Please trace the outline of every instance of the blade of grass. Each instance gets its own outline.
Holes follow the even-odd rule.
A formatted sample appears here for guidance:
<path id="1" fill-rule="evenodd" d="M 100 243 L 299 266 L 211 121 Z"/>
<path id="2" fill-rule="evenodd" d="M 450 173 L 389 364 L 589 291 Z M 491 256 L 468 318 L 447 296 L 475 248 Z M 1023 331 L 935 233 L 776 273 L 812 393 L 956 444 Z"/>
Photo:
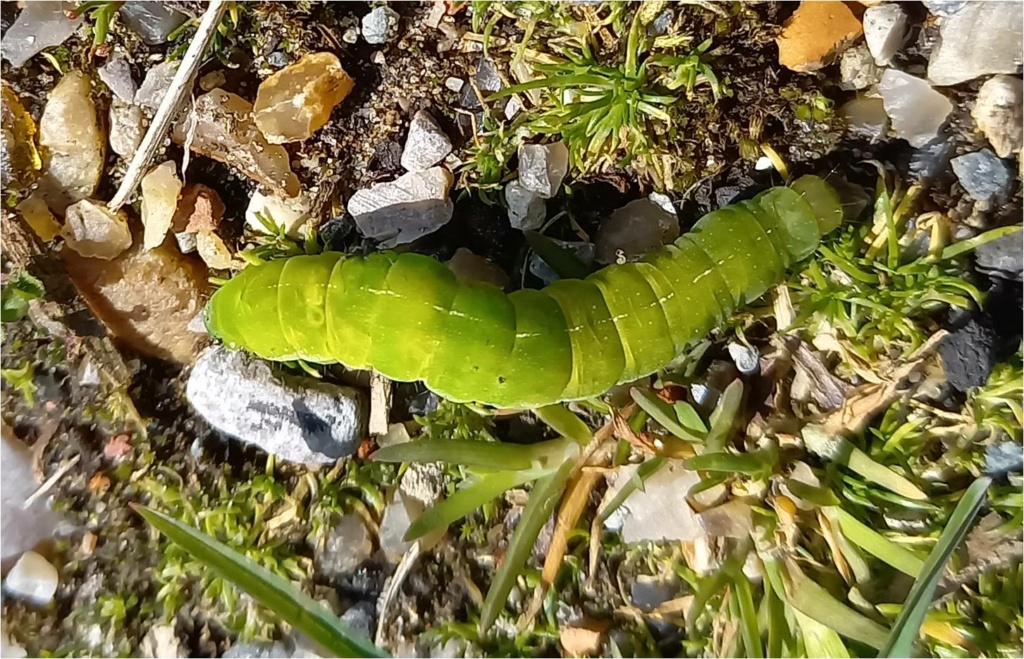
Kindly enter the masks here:
<path id="1" fill-rule="evenodd" d="M 593 438 L 593 434 L 588 426 L 574 413 L 563 405 L 558 404 L 541 407 L 534 410 L 535 415 L 542 421 L 561 435 L 571 439 L 581 445 L 585 445 Z"/>
<path id="2" fill-rule="evenodd" d="M 304 633 L 334 656 L 345 657 L 389 657 L 366 637 L 343 622 L 329 610 L 302 592 L 290 582 L 266 569 L 217 541 L 165 514 L 137 504 L 130 505 L 150 524 L 201 562 L 240 588 L 279 617 Z"/>
<path id="3" fill-rule="evenodd" d="M 703 471 L 735 473 L 741 473 L 747 475 L 758 475 L 771 467 L 774 462 L 768 452 L 763 450 L 751 453 L 737 454 L 726 452 L 707 453 L 687 459 L 683 464 L 687 469 L 695 471 Z"/>
<path id="4" fill-rule="evenodd" d="M 837 508 L 838 518 L 841 531 L 848 539 L 866 552 L 909 576 L 918 577 L 924 565 L 924 561 L 908 550 L 896 544 L 884 536 L 869 527 L 841 508 Z"/>
<path id="5" fill-rule="evenodd" d="M 803 637 L 807 657 L 825 657 L 837 659 L 849 659 L 850 655 L 839 634 L 829 627 L 818 622 L 797 610 L 794 610 L 795 615 Z"/>
<path id="6" fill-rule="evenodd" d="M 733 583 L 735 595 L 738 601 L 740 613 L 740 629 L 743 639 L 747 657 L 764 658 L 764 651 L 760 634 L 751 585 L 749 580 L 740 568 L 733 571 Z"/>
<path id="7" fill-rule="evenodd" d="M 676 415 L 675 409 L 669 404 L 661 399 L 653 393 L 649 391 L 634 388 L 630 390 L 631 396 L 638 406 L 646 412 L 667 430 L 680 439 L 691 442 L 701 442 L 702 438 L 695 434 L 680 423 Z"/>
<path id="8" fill-rule="evenodd" d="M 527 241 L 534 252 L 562 278 L 569 279 L 582 279 L 590 275 L 590 269 L 577 258 L 575 254 L 559 245 L 549 238 L 537 232 L 527 231 L 525 235 Z"/>
<path id="9" fill-rule="evenodd" d="M 742 381 L 737 379 L 727 386 L 710 418 L 711 428 L 704 443 L 709 452 L 722 450 L 727 442 L 742 402 L 744 389 Z"/>
<path id="10" fill-rule="evenodd" d="M 423 439 L 388 446 L 380 449 L 370 457 L 374 461 L 398 463 L 405 462 L 439 462 L 497 471 L 524 471 L 552 461 L 557 464 L 577 449 L 572 443 L 562 439 L 551 440 L 530 445 L 525 445 L 469 440 Z"/>
<path id="11" fill-rule="evenodd" d="M 447 526 L 471 513 L 508 490 L 546 475 L 550 471 L 508 471 L 484 474 L 471 484 L 460 489 L 444 500 L 424 511 L 409 527 L 404 537 L 405 541 L 409 542 L 419 538 L 439 528 Z"/>
<path id="12" fill-rule="evenodd" d="M 937 260 L 946 260 L 975 249 L 988 242 L 1023 229 L 1020 224 L 992 229 L 972 238 L 955 243 L 944 248 L 938 256 Z"/>
<path id="13" fill-rule="evenodd" d="M 983 477 L 974 481 L 962 497 L 924 565 L 910 592 L 886 642 L 879 657 L 910 657 L 915 643 L 947 561 L 966 536 L 974 519 L 984 503 L 991 479 Z"/>
<path id="14" fill-rule="evenodd" d="M 891 469 L 875 461 L 842 436 L 831 436 L 820 426 L 811 424 L 805 426 L 801 434 L 807 449 L 819 456 L 847 467 L 871 482 L 909 499 L 922 501 L 927 500 L 928 496 L 910 481 Z"/>
<path id="15" fill-rule="evenodd" d="M 837 599 L 824 588 L 803 574 L 794 562 L 787 561 L 784 576 L 787 600 L 793 608 L 816 621 L 834 630 L 841 635 L 878 649 L 884 647 L 888 632 L 885 627 L 866 617 Z"/>
<path id="16" fill-rule="evenodd" d="M 661 457 L 653 457 L 641 464 L 631 479 L 622 486 L 615 495 L 598 513 L 598 517 L 602 522 L 608 519 L 625 501 L 632 493 L 642 488 L 644 481 L 652 476 L 666 464 L 666 459 Z"/>
<path id="17" fill-rule="evenodd" d="M 537 481 L 513 534 L 503 560 L 494 577 L 483 604 L 478 629 L 481 634 L 487 634 L 504 607 L 509 593 L 530 554 L 541 529 L 547 521 L 561 497 L 574 465 L 573 461 L 567 460 L 553 473 Z"/>

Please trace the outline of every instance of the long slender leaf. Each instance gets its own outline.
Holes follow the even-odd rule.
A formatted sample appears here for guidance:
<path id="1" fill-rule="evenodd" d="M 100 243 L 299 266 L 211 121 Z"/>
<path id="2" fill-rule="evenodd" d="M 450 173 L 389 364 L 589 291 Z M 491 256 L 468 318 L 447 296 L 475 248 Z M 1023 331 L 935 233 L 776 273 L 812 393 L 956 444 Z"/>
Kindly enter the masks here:
<path id="1" fill-rule="evenodd" d="M 706 438 L 705 445 L 709 452 L 720 451 L 725 447 L 730 433 L 733 427 L 742 402 L 744 390 L 742 380 L 736 379 L 726 387 L 711 417 L 711 429 Z"/>
<path id="2" fill-rule="evenodd" d="M 579 260 L 574 253 L 562 247 L 549 238 L 535 231 L 526 231 L 525 236 L 530 246 L 544 262 L 548 264 L 561 278 L 570 279 L 582 279 L 590 275 L 590 269 Z"/>
<path id="3" fill-rule="evenodd" d="M 759 451 L 752 453 L 739 454 L 723 451 L 714 453 L 706 453 L 687 459 L 684 464 L 687 469 L 696 471 L 733 472 L 749 475 L 761 474 L 772 466 L 772 461 L 768 451 Z"/>
<path id="4" fill-rule="evenodd" d="M 603 521 L 608 519 L 626 500 L 635 490 L 642 489 L 644 481 L 666 465 L 666 458 L 656 456 L 647 460 L 639 466 L 631 479 L 620 487 L 615 495 L 598 513 L 598 517 Z"/>
<path id="5" fill-rule="evenodd" d="M 593 434 L 588 426 L 574 413 L 563 405 L 555 404 L 539 408 L 533 411 L 539 419 L 563 436 L 569 438 L 582 445 L 586 444 L 593 438 Z"/>
<path id="6" fill-rule="evenodd" d="M 417 539 L 439 528 L 444 527 L 464 517 L 513 487 L 529 482 L 551 472 L 526 470 L 524 471 L 507 471 L 484 474 L 471 484 L 457 491 L 446 499 L 425 510 L 409 527 L 404 537 L 407 542 Z"/>
<path id="7" fill-rule="evenodd" d="M 946 260 L 975 249 L 988 242 L 1022 229 L 1022 225 L 1013 225 L 992 229 L 972 238 L 955 243 L 944 248 L 938 256 L 938 260 Z"/>
<path id="8" fill-rule="evenodd" d="M 557 471 L 537 481 L 516 527 L 502 562 L 494 577 L 483 604 L 478 628 L 481 634 L 487 633 L 497 619 L 518 576 L 531 552 L 540 531 L 551 515 L 562 494 L 573 468 L 574 462 L 568 459 Z"/>
<path id="9" fill-rule="evenodd" d="M 879 657 L 910 657 L 916 641 L 947 561 L 953 552 L 965 538 L 975 517 L 983 505 L 991 479 L 982 477 L 973 482 L 959 502 L 915 582 L 893 627 Z"/>
<path id="10" fill-rule="evenodd" d="M 740 613 L 741 633 L 744 643 L 746 656 L 760 658 L 765 656 L 761 640 L 750 581 L 740 568 L 732 571 L 734 591 L 739 607 Z"/>
<path id="11" fill-rule="evenodd" d="M 468 440 L 422 439 L 397 444 L 379 449 L 370 457 L 375 461 L 399 463 L 404 462 L 439 462 L 497 471 L 515 471 L 528 470 L 554 459 L 559 463 L 574 450 L 579 450 L 564 438 L 528 445 Z"/>
<path id="12" fill-rule="evenodd" d="M 825 657 L 835 659 L 848 659 L 850 655 L 840 636 L 836 631 L 806 615 L 794 609 L 797 621 L 803 636 L 807 657 Z"/>
<path id="13" fill-rule="evenodd" d="M 787 586 L 786 590 L 787 600 L 793 608 L 818 622 L 831 628 L 841 635 L 863 643 L 877 649 L 884 647 L 888 632 L 883 626 L 861 614 L 837 599 L 824 588 L 804 575 L 795 563 L 788 562 L 786 566 Z"/>
<path id="14" fill-rule="evenodd" d="M 848 539 L 868 553 L 906 574 L 915 578 L 919 576 L 924 565 L 924 561 L 908 550 L 898 545 L 861 522 L 843 509 L 838 507 L 838 518 L 841 531 Z"/>
<path id="15" fill-rule="evenodd" d="M 385 657 L 389 656 L 360 633 L 350 627 L 322 605 L 303 593 L 290 582 L 264 568 L 219 542 L 165 514 L 143 506 L 133 504 L 132 508 L 154 527 L 211 569 L 243 590 L 282 619 L 304 633 L 334 656 L 343 657 Z"/>
<path id="16" fill-rule="evenodd" d="M 680 423 L 673 406 L 662 400 L 650 391 L 633 388 L 630 392 L 631 396 L 638 406 L 646 412 L 667 430 L 680 439 L 691 442 L 701 442 L 702 438 Z"/>

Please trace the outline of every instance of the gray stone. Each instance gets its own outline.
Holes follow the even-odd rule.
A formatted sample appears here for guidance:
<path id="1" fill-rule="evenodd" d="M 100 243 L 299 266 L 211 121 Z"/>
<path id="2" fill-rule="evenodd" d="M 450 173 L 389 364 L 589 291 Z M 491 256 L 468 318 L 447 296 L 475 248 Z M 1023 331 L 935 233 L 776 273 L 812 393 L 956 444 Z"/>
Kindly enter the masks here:
<path id="1" fill-rule="evenodd" d="M 1024 87 L 1020 78 L 1003 75 L 996 75 L 986 81 L 980 89 L 971 113 L 977 126 L 985 135 L 997 155 L 1002 158 L 1006 158 L 1020 151 L 1024 137 L 1024 112 L 1022 106 Z"/>
<path id="2" fill-rule="evenodd" d="M 111 101 L 110 112 L 110 125 L 109 140 L 111 149 L 125 160 L 130 160 L 138 148 L 145 134 L 146 124 L 145 117 L 142 110 L 136 105 L 123 102 L 116 98 Z"/>
<path id="3" fill-rule="evenodd" d="M 117 98 L 126 103 L 133 103 L 138 87 L 133 77 L 129 63 L 124 58 L 118 58 L 110 61 L 98 70 L 99 79 L 106 84 Z"/>
<path id="4" fill-rule="evenodd" d="M 315 559 L 317 573 L 329 579 L 337 579 L 355 571 L 369 558 L 373 551 L 373 538 L 363 519 L 358 514 L 347 514 L 341 518 L 338 524 L 329 532 L 322 551 L 316 552 Z"/>
<path id="5" fill-rule="evenodd" d="M 218 430 L 287 460 L 303 463 L 331 463 L 356 451 L 363 437 L 366 423 L 366 407 L 363 394 L 354 389 L 312 379 L 275 372 L 267 362 L 215 345 L 203 352 L 196 361 L 186 387 L 187 398 L 199 414 Z"/>
<path id="6" fill-rule="evenodd" d="M 945 17 L 950 16 L 957 13 L 969 4 L 971 0 L 923 0 L 923 3 L 933 15 Z"/>
<path id="7" fill-rule="evenodd" d="M 412 542 L 404 540 L 404 536 L 415 517 L 417 513 L 422 512 L 422 508 L 417 501 L 409 499 L 396 492 L 388 506 L 386 507 L 380 523 L 379 534 L 380 548 L 389 562 L 398 563 L 411 546 Z"/>
<path id="8" fill-rule="evenodd" d="M 677 461 L 670 462 L 645 481 L 643 491 L 636 490 L 627 498 L 617 512 L 622 520 L 621 534 L 624 541 L 630 543 L 649 541 L 693 541 L 703 538 L 706 534 L 698 516 L 691 508 L 686 500 L 689 490 L 700 482 L 700 476 L 695 472 L 687 470 Z M 630 474 L 621 467 L 614 486 L 616 490 L 629 480 Z"/>
<path id="9" fill-rule="evenodd" d="M 51 602 L 55 594 L 59 581 L 59 577 L 57 569 L 41 555 L 33 551 L 27 551 L 21 556 L 7 575 L 3 585 L 5 593 L 15 598 L 24 600 L 36 606 L 43 606 Z"/>
<path id="10" fill-rule="evenodd" d="M 407 139 L 401 158 L 401 164 L 407 171 L 414 172 L 424 171 L 443 160 L 452 151 L 452 144 L 448 137 L 431 115 L 424 110 L 420 110 L 414 116 L 411 121 Z"/>
<path id="11" fill-rule="evenodd" d="M 660 576 L 638 575 L 635 580 L 630 586 L 630 596 L 633 605 L 643 610 L 651 610 L 673 599 L 679 591 L 679 584 L 673 580 Z"/>
<path id="12" fill-rule="evenodd" d="M 363 634 L 367 637 L 372 638 L 374 634 L 375 620 L 374 609 L 373 605 L 364 602 L 360 602 L 352 606 L 341 615 L 341 620 L 357 631 Z"/>
<path id="13" fill-rule="evenodd" d="M 863 25 L 866 44 L 878 66 L 888 66 L 894 56 L 900 49 L 906 36 L 907 30 L 907 16 L 901 7 L 894 3 L 887 3 L 868 7 L 865 11 L 863 17 Z"/>
<path id="14" fill-rule="evenodd" d="M 1021 65 L 1024 42 L 1021 26 L 1024 21 L 1024 3 L 1013 1 L 1009 2 L 969 2 L 960 10 L 941 19 L 939 41 L 931 53 L 928 68 L 928 80 L 937 85 L 954 85 L 974 79 L 984 75 L 998 73 L 1015 74 Z"/>
<path id="15" fill-rule="evenodd" d="M 71 20 L 65 12 L 75 9 L 75 3 L 41 0 L 26 3 L 17 18 L 3 36 L 2 47 L 2 56 L 16 67 L 20 67 L 32 57 L 47 48 L 61 44 L 75 32 L 84 19 L 80 16 Z"/>
<path id="16" fill-rule="evenodd" d="M 134 102 L 138 105 L 153 112 L 157 110 L 166 95 L 173 78 L 177 71 L 180 62 L 174 61 L 165 61 L 150 68 L 147 72 L 142 84 L 135 95 Z"/>
<path id="17" fill-rule="evenodd" d="M 129 0 L 119 10 L 120 16 L 127 26 L 133 31 L 148 45 L 158 45 L 166 42 L 170 34 L 187 20 L 189 16 L 167 7 L 161 2 L 157 2 L 137 0 Z"/>
<path id="18" fill-rule="evenodd" d="M 1024 246 L 1020 232 L 1013 232 L 986 243 L 978 247 L 975 252 L 976 265 L 978 269 L 992 276 L 1018 281 L 1024 280 Z"/>
<path id="19" fill-rule="evenodd" d="M 985 148 L 979 151 L 958 156 L 951 161 L 951 165 L 960 183 L 971 197 L 978 201 L 991 201 L 1003 195 L 1008 191 L 1013 175 L 1009 167 L 989 149 Z"/>
<path id="20" fill-rule="evenodd" d="M 867 89 L 881 80 L 882 71 L 876 64 L 873 57 L 866 44 L 860 44 L 844 51 L 840 58 L 840 87 L 845 90 L 856 90 Z"/>
<path id="21" fill-rule="evenodd" d="M 425 507 L 429 507 L 439 500 L 444 490 L 444 466 L 440 463 L 424 463 L 416 462 L 410 464 L 400 482 L 399 489 L 405 499 L 414 499 Z"/>
<path id="22" fill-rule="evenodd" d="M 535 192 L 526 188 L 516 179 L 507 184 L 504 192 L 511 227 L 524 231 L 540 229 L 546 218 L 546 203 L 544 198 Z"/>
<path id="23" fill-rule="evenodd" d="M 384 249 L 411 242 L 438 229 L 451 219 L 454 207 L 447 194 L 452 182 L 452 175 L 443 167 L 434 167 L 422 172 L 410 172 L 391 182 L 377 184 L 368 189 L 357 191 L 349 200 L 348 209 L 364 236 L 379 241 Z"/>
<path id="24" fill-rule="evenodd" d="M 753 514 L 750 505 L 738 499 L 734 499 L 719 506 L 706 510 L 699 515 L 701 524 L 709 536 L 716 537 L 724 537 L 741 539 L 749 536 L 753 528 Z"/>
<path id="25" fill-rule="evenodd" d="M 568 150 L 564 143 L 557 142 L 544 145 L 534 144 L 523 144 L 518 148 L 519 170 L 519 182 L 524 188 L 532 191 L 546 199 L 555 196 L 558 192 L 568 170 Z"/>
<path id="26" fill-rule="evenodd" d="M 32 465 L 33 461 L 30 449 L 16 437 L 8 426 L 4 423 L 0 440 L 0 462 L 3 466 L 3 483 L 0 489 L 0 560 L 5 562 L 34 547 L 40 542 L 51 537 L 55 534 L 59 518 L 48 506 L 46 498 L 42 497 L 26 508 L 24 503 L 41 485 L 35 479 Z"/>
<path id="27" fill-rule="evenodd" d="M 921 147 L 937 137 L 953 106 L 945 96 L 932 88 L 927 81 L 893 69 L 886 69 L 878 86 L 883 99 L 885 109 L 892 122 L 893 128 L 899 138 L 907 140 L 913 147 Z"/>
<path id="28" fill-rule="evenodd" d="M 486 92 L 496 92 L 501 90 L 503 86 L 503 82 L 499 73 L 493 61 L 489 57 L 483 56 L 478 62 L 476 73 L 474 75 L 474 80 L 481 91 Z"/>
<path id="29" fill-rule="evenodd" d="M 667 34 L 674 20 L 674 12 L 670 9 L 665 9 L 648 25 L 646 29 L 648 36 L 661 36 Z"/>
<path id="30" fill-rule="evenodd" d="M 674 210 L 668 211 L 664 206 L 648 198 L 633 201 L 615 211 L 607 218 L 600 223 L 595 240 L 597 262 L 605 264 L 614 263 L 623 258 L 627 261 L 635 261 L 646 254 L 679 237 L 679 222 Z"/>
<path id="31" fill-rule="evenodd" d="M 363 17 L 361 22 L 363 38 L 369 43 L 376 45 L 387 43 L 397 27 L 399 16 L 394 10 L 384 6 L 379 6 Z"/>
<path id="32" fill-rule="evenodd" d="M 288 56 L 283 52 L 279 51 L 275 51 L 266 56 L 266 63 L 273 67 L 279 69 L 288 65 L 289 61 Z"/>
<path id="33" fill-rule="evenodd" d="M 1024 468 L 1024 448 L 1018 443 L 1011 441 L 1001 441 L 988 445 L 986 449 L 984 471 L 987 476 L 998 478 L 1012 472 L 1021 472 Z M 1016 237 L 1019 243 L 1019 233 Z"/>
<path id="34" fill-rule="evenodd" d="M 729 354 L 740 373 L 749 375 L 756 372 L 759 368 L 759 352 L 754 348 L 747 345 L 735 342 L 730 342 L 727 347 Z"/>
<path id="35" fill-rule="evenodd" d="M 914 150 L 908 166 L 909 173 L 918 180 L 926 180 L 934 178 L 946 170 L 953 152 L 954 144 L 952 140 L 941 137 L 930 141 L 924 145 Z"/>
<path id="36" fill-rule="evenodd" d="M 577 241 L 565 241 L 557 239 L 552 239 L 556 244 L 572 252 L 583 264 L 588 266 L 594 263 L 595 257 L 595 247 L 593 243 Z M 558 274 L 537 254 L 533 252 L 529 261 L 529 271 L 547 285 L 560 278 Z"/>
<path id="37" fill-rule="evenodd" d="M 888 133 L 889 120 L 882 99 L 862 96 L 858 96 L 844 104 L 838 111 L 838 115 L 845 120 L 848 132 L 853 135 L 867 139 L 873 143 L 884 141 Z"/>

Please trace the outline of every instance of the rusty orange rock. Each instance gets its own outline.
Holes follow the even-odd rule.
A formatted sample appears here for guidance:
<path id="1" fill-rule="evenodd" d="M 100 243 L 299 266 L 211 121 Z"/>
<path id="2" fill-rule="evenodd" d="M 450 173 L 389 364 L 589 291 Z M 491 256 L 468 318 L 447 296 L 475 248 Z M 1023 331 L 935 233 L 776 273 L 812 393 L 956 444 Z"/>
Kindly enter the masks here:
<path id="1" fill-rule="evenodd" d="M 811 72 L 827 66 L 841 50 L 863 34 L 862 24 L 846 4 L 839 2 L 808 1 L 801 2 L 799 7 L 783 26 L 782 32 L 776 40 L 779 50 L 779 61 L 781 65 L 798 72 Z"/>

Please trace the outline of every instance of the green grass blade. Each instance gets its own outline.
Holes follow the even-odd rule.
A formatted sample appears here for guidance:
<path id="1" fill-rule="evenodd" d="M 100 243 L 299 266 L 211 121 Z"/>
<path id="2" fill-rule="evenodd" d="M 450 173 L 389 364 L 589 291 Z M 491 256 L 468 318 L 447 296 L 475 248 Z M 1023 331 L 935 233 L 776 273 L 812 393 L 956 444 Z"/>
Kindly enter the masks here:
<path id="1" fill-rule="evenodd" d="M 502 562 L 494 577 L 482 607 L 479 628 L 481 634 L 488 633 L 505 605 L 508 595 L 532 550 L 540 531 L 547 522 L 561 497 L 574 465 L 574 461 L 566 460 L 558 470 L 540 479 L 536 483 L 525 508 L 518 522 Z"/>
<path id="2" fill-rule="evenodd" d="M 770 458 L 764 450 L 752 453 L 738 454 L 726 452 L 707 453 L 690 458 L 683 463 L 688 470 L 734 473 L 739 473 L 747 475 L 756 475 L 765 471 L 770 465 Z"/>
<path id="3" fill-rule="evenodd" d="M 657 397 L 653 392 L 634 388 L 630 392 L 633 399 L 638 405 L 642 409 L 672 434 L 685 441 L 694 442 L 701 442 L 702 438 L 695 434 L 680 423 L 673 406 Z"/>
<path id="4" fill-rule="evenodd" d="M 938 583 L 942 576 L 946 562 L 968 533 L 972 523 L 984 502 L 991 479 L 984 477 L 974 481 L 962 497 L 929 556 L 906 601 L 886 643 L 879 657 L 910 657 Z"/>
<path id="5" fill-rule="evenodd" d="M 495 471 L 517 471 L 528 470 L 553 458 L 564 457 L 571 448 L 564 438 L 527 445 L 467 440 L 421 439 L 388 446 L 380 449 L 370 457 L 375 461 L 396 463 L 409 462 L 439 462 Z"/>
<path id="6" fill-rule="evenodd" d="M 888 633 L 885 627 L 866 617 L 837 599 L 827 590 L 803 574 L 794 562 L 786 565 L 788 578 L 786 592 L 788 602 L 793 608 L 816 621 L 832 629 L 839 634 L 877 649 L 884 647 Z"/>
<path id="7" fill-rule="evenodd" d="M 535 231 L 528 231 L 524 234 L 532 250 L 562 278 L 569 279 L 584 279 L 590 274 L 590 269 L 576 257 L 574 253 L 562 247 L 549 238 Z"/>
<path id="8" fill-rule="evenodd" d="M 280 618 L 304 633 L 334 656 L 343 657 L 385 657 L 389 656 L 366 638 L 343 622 L 329 610 L 303 593 L 289 581 L 271 572 L 219 542 L 165 514 L 143 506 L 133 504 L 132 508 L 154 527 L 211 569 L 236 585 Z"/>
<path id="9" fill-rule="evenodd" d="M 482 475 L 473 483 L 457 491 L 447 498 L 426 510 L 410 525 L 404 537 L 407 542 L 417 539 L 441 527 L 445 527 L 469 514 L 513 487 L 529 482 L 543 476 L 549 472 L 539 471 L 507 471 Z"/>
<path id="10" fill-rule="evenodd" d="M 993 229 L 972 238 L 955 243 L 944 248 L 938 256 L 938 260 L 946 260 L 976 249 L 986 243 L 1011 233 L 1022 230 L 1022 225 L 1010 225 L 1012 226 L 1001 227 Z"/>
<path id="11" fill-rule="evenodd" d="M 737 379 L 727 386 L 710 418 L 711 424 L 711 429 L 706 438 L 705 445 L 709 451 L 720 451 L 725 447 L 734 424 L 735 419 L 742 403 L 744 389 L 742 381 Z"/>
<path id="12" fill-rule="evenodd" d="M 849 659 L 850 655 L 839 634 L 832 629 L 820 623 L 799 611 L 793 610 L 802 634 L 807 657 L 826 657 L 834 659 Z"/>
<path id="13" fill-rule="evenodd" d="M 574 413 L 563 405 L 555 404 L 542 407 L 534 410 L 535 415 L 542 421 L 561 435 L 573 440 L 581 445 L 585 445 L 593 439 L 593 434 L 588 426 Z"/>
<path id="14" fill-rule="evenodd" d="M 876 531 L 872 529 L 841 508 L 838 508 L 838 518 L 841 531 L 849 540 L 868 553 L 906 574 L 913 577 L 918 577 L 924 566 L 924 561 L 908 550 L 898 545 Z"/>
<path id="15" fill-rule="evenodd" d="M 741 569 L 733 570 L 733 583 L 737 600 L 739 605 L 741 632 L 747 657 L 763 658 L 764 653 L 750 581 Z"/>

